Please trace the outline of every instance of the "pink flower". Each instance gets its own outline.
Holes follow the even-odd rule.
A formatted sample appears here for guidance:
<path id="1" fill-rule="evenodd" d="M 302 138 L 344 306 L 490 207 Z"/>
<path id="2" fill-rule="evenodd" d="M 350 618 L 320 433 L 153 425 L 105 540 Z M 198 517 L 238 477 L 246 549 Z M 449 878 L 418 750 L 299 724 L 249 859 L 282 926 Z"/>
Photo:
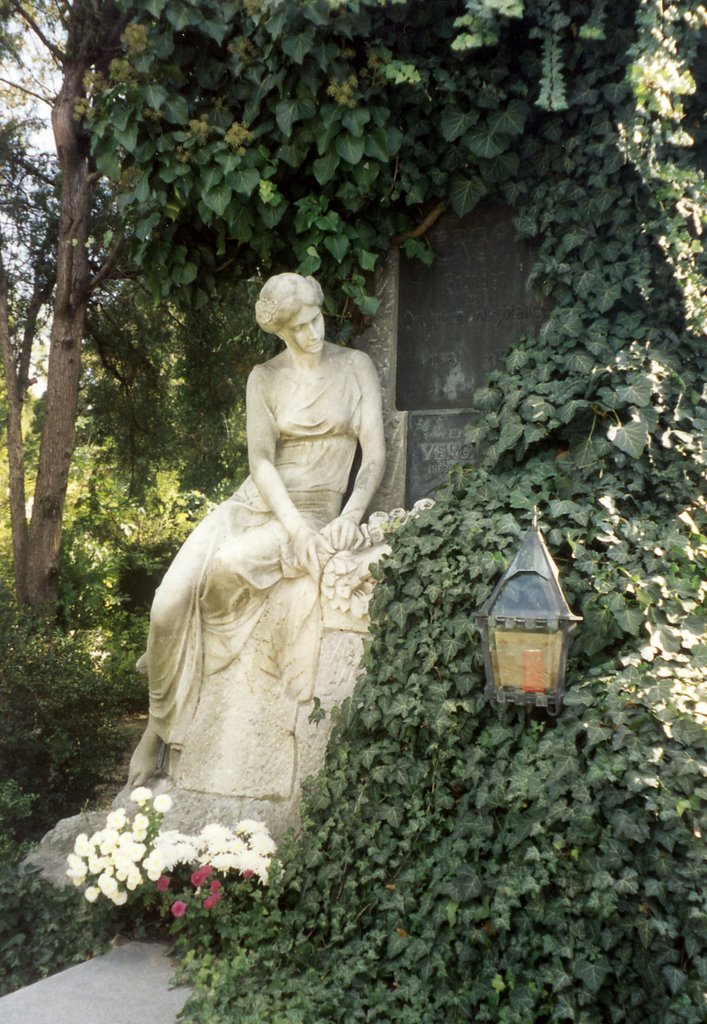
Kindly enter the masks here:
<path id="1" fill-rule="evenodd" d="M 243 877 L 247 879 L 253 877 L 254 873 L 255 872 L 251 869 L 245 869 L 242 873 Z"/>
<path id="2" fill-rule="evenodd" d="M 217 893 L 222 887 L 222 883 L 218 880 L 214 880 L 210 886 L 210 892 L 213 894 Z"/>
<path id="3" fill-rule="evenodd" d="M 201 867 L 191 875 L 191 883 L 197 888 L 202 886 L 213 871 L 213 868 L 209 863 Z"/>
<path id="4" fill-rule="evenodd" d="M 217 905 L 217 904 L 222 898 L 222 894 L 218 892 L 213 893 L 205 899 L 203 905 L 206 910 L 210 910 Z"/>
<path id="5" fill-rule="evenodd" d="M 156 883 L 156 887 L 160 892 L 164 892 L 170 887 L 171 880 L 168 876 L 162 875 Z"/>
<path id="6" fill-rule="evenodd" d="M 184 916 L 187 910 L 187 905 L 183 900 L 178 900 L 173 903 L 171 907 L 171 911 L 172 915 L 176 918 L 180 918 Z"/>

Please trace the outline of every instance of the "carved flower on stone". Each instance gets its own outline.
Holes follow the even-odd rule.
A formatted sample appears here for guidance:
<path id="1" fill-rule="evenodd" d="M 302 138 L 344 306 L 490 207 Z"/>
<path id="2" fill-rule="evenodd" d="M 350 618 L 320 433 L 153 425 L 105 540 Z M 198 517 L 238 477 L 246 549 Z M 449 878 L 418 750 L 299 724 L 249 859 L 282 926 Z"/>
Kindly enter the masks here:
<path id="1" fill-rule="evenodd" d="M 355 558 L 345 552 L 341 552 L 330 559 L 323 572 L 321 587 L 322 592 L 333 608 L 346 614 L 350 614 L 357 619 L 364 619 L 368 614 L 368 609 L 375 583 L 366 562 Z"/>

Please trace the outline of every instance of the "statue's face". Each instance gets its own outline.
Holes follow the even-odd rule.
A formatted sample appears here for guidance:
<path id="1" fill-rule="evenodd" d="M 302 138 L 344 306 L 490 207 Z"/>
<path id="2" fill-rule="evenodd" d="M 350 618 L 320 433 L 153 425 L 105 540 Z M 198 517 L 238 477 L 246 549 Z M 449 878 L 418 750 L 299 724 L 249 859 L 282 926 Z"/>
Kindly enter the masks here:
<path id="1" fill-rule="evenodd" d="M 316 354 L 321 351 L 324 343 L 324 321 L 320 308 L 315 305 L 303 305 L 281 332 L 281 336 L 289 348 L 308 354 Z"/>

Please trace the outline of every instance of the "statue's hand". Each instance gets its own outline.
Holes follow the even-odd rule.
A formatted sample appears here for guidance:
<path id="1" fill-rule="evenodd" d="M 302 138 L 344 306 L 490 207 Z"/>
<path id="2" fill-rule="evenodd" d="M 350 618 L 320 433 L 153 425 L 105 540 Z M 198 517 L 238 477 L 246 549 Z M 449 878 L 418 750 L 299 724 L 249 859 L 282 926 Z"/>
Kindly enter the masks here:
<path id="1" fill-rule="evenodd" d="M 305 523 L 302 523 L 292 536 L 293 551 L 296 564 L 317 579 L 321 571 L 321 564 L 325 555 L 330 553 L 328 546 L 321 534 Z"/>
<path id="2" fill-rule="evenodd" d="M 359 527 L 355 522 L 344 515 L 340 515 L 321 530 L 321 534 L 325 541 L 334 551 L 353 550 L 361 546 L 364 542 L 364 538 Z"/>

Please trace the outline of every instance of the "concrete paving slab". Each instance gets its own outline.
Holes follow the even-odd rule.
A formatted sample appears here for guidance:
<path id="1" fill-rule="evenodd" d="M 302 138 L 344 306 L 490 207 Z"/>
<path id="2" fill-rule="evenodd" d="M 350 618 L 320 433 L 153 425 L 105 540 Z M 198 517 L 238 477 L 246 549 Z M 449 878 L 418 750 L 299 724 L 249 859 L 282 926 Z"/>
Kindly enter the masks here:
<path id="1" fill-rule="evenodd" d="M 189 987 L 169 988 L 177 964 L 169 958 L 169 948 L 164 944 L 152 942 L 129 942 L 103 955 L 0 998 L 0 1024 L 174 1024 L 189 994 Z"/>

